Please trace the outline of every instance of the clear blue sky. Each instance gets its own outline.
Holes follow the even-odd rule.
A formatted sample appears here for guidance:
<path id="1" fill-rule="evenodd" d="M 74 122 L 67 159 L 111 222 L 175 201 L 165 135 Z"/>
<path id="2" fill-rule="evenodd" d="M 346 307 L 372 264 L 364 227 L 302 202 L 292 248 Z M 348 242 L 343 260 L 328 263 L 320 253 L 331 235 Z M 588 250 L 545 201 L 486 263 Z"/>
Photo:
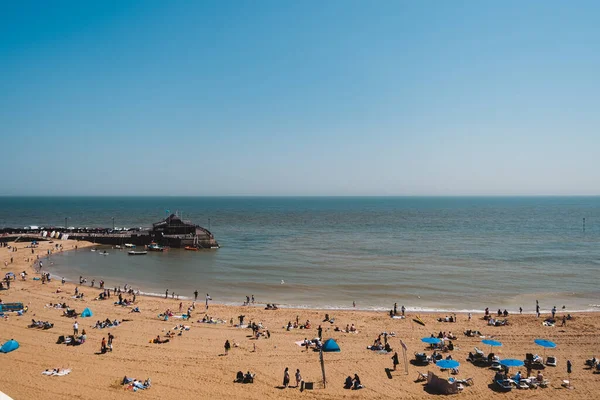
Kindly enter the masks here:
<path id="1" fill-rule="evenodd" d="M 4 1 L 0 6 L 0 195 L 459 195 L 600 194 L 600 2 L 594 1 L 276 1 Z"/>

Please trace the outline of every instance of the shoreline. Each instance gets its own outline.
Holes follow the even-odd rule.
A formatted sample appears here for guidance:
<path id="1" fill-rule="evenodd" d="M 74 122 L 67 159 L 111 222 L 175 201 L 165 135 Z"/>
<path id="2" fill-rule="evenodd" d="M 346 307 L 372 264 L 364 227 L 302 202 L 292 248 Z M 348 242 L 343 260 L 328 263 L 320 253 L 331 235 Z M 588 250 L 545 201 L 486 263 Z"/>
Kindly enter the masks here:
<path id="1" fill-rule="evenodd" d="M 291 310 L 348 311 L 366 312 L 387 313 L 392 307 L 393 303 L 388 307 L 382 306 L 356 307 L 356 308 L 345 306 L 326 306 L 304 305 L 275 303 L 279 308 Z M 485 309 L 478 309 L 474 308 L 470 309 L 464 307 L 459 309 L 426 307 L 410 306 L 406 307 L 407 312 L 428 314 L 435 313 L 452 313 L 464 315 L 470 313 L 474 314 L 479 313 L 483 313 Z M 164 294 L 154 292 L 144 291 L 141 286 L 136 281 L 127 284 L 140 289 L 140 296 L 162 299 L 164 299 Z M 600 306 L 588 305 L 588 308 L 581 308 L 565 310 L 565 312 L 572 313 L 596 313 L 600 312 Z M 94 247 L 118 250 L 113 247 L 85 241 L 78 241 L 83 244 L 79 249 L 87 249 Z M 242 302 L 228 301 L 222 301 L 214 300 L 211 304 L 233 307 L 243 306 Z M 192 296 L 184 295 L 179 295 L 179 301 L 192 301 Z M 77 286 L 77 279 L 71 279 L 67 273 L 65 276 L 67 282 Z M 521 315 L 536 315 L 535 311 L 524 311 Z M 267 302 L 257 302 L 255 306 L 249 307 L 266 306 Z M 511 313 L 517 313 L 518 309 L 506 309 Z M 64 253 L 75 251 L 75 248 L 63 250 Z M 29 268 L 36 273 L 33 263 Z M 49 256 L 45 255 L 42 259 L 46 260 Z M 89 287 L 89 284 L 79 286 Z M 99 276 L 95 280 L 104 278 Z M 52 270 L 47 272 L 55 274 Z M 497 310 L 489 310 L 493 313 Z M 174 300 L 170 296 L 169 300 Z"/>

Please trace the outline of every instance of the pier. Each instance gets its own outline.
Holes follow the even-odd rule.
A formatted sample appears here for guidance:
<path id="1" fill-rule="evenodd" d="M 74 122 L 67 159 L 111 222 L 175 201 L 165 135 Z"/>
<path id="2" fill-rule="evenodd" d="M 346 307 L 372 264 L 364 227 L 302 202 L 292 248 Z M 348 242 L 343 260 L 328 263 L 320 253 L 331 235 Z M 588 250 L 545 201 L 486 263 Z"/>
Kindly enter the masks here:
<path id="1" fill-rule="evenodd" d="M 151 229 L 138 229 L 116 232 L 108 228 L 104 229 L 88 229 L 40 228 L 36 230 L 18 229 L 6 229 L 0 237 L 0 241 L 15 241 L 48 240 L 64 238 L 87 241 L 103 245 L 116 245 L 133 244 L 137 246 L 146 246 L 152 243 L 156 243 L 162 246 L 177 248 L 194 247 L 200 249 L 217 249 L 219 245 L 214 236 L 208 229 L 195 225 L 188 221 L 184 221 L 176 214 L 172 214 L 163 220 L 153 224 Z"/>

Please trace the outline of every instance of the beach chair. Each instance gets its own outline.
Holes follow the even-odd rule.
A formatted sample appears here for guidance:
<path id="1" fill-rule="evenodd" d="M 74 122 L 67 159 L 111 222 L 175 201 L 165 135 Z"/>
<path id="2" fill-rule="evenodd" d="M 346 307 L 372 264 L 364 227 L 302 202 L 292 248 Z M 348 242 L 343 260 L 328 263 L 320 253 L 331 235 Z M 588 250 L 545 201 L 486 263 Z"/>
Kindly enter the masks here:
<path id="1" fill-rule="evenodd" d="M 465 386 L 472 386 L 474 383 L 473 378 L 470 377 L 462 380 L 455 380 L 460 384 L 461 384 Z"/>
<path id="2" fill-rule="evenodd" d="M 524 381 L 523 379 L 519 381 L 517 385 L 517 388 L 522 389 L 528 389 L 530 388 L 529 384 L 525 379 Z"/>
<path id="3" fill-rule="evenodd" d="M 414 360 L 415 364 L 420 365 L 428 365 L 431 361 L 431 359 L 424 353 L 415 353 L 415 358 Z"/>
<path id="4" fill-rule="evenodd" d="M 556 357 L 552 356 L 548 356 L 546 359 L 545 365 L 552 366 L 556 367 L 557 365 L 557 361 Z"/>
<path id="5" fill-rule="evenodd" d="M 507 392 L 512 390 L 512 385 L 511 381 L 506 379 L 507 380 L 495 380 L 494 383 L 498 386 L 499 390 L 503 392 Z"/>
<path id="6" fill-rule="evenodd" d="M 427 374 L 422 373 L 418 371 L 417 370 L 418 376 L 415 382 L 422 382 L 427 380 L 428 376 Z"/>

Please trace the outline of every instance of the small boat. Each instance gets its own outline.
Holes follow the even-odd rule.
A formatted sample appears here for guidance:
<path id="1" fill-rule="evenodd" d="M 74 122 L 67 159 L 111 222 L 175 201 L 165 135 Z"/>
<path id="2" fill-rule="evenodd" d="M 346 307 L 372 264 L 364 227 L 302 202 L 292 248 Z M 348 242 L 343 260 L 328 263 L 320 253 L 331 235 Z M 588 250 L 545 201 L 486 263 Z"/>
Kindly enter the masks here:
<path id="1" fill-rule="evenodd" d="M 147 251 L 130 251 L 129 250 L 128 255 L 146 255 L 147 253 Z"/>
<path id="2" fill-rule="evenodd" d="M 149 251 L 153 251 L 162 252 L 166 249 L 164 247 L 159 245 L 155 243 L 152 243 L 146 247 Z"/>
<path id="3" fill-rule="evenodd" d="M 107 256 L 109 253 L 105 251 L 103 252 L 99 252 L 98 254 L 105 256 Z"/>
<path id="4" fill-rule="evenodd" d="M 194 251 L 198 251 L 198 248 L 193 246 L 187 246 L 186 245 L 185 250 Z"/>
<path id="5" fill-rule="evenodd" d="M 127 248 L 136 248 L 136 245 L 128 243 L 128 244 L 123 245 Z"/>
<path id="6" fill-rule="evenodd" d="M 115 247 L 116 249 L 120 249 L 123 248 L 119 245 L 116 245 Z"/>
<path id="7" fill-rule="evenodd" d="M 96 249 L 91 249 L 91 252 L 96 252 Z"/>

